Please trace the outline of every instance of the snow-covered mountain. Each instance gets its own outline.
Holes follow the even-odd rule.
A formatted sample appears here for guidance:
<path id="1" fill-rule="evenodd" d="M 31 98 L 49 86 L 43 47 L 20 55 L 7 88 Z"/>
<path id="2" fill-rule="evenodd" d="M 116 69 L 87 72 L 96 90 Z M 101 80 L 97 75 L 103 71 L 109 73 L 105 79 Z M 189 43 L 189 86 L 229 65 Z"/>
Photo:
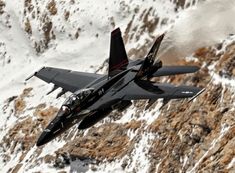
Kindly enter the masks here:
<path id="1" fill-rule="evenodd" d="M 235 37 L 230 34 L 235 34 L 235 24 L 231 21 L 235 14 L 232 0 L 210 0 L 206 1 L 188 0 L 150 0 L 146 2 L 141 0 L 113 1 L 104 0 L 97 2 L 89 0 L 83 1 L 71 0 L 67 1 L 61 0 L 0 0 L 0 130 L 0 172 L 167 172 L 235 172 L 235 117 L 235 67 Z M 26 83 L 25 79 L 43 66 L 51 66 L 81 71 L 105 73 L 107 65 L 104 61 L 108 58 L 110 33 L 115 27 L 120 27 L 122 32 L 128 54 L 131 59 L 143 57 L 157 35 L 166 32 L 166 36 L 159 54 L 161 59 L 166 63 L 177 64 L 195 64 L 201 66 L 201 70 L 194 74 L 160 78 L 159 81 L 179 84 L 188 84 L 206 88 L 205 92 L 192 102 L 188 103 L 187 100 L 175 100 L 162 107 L 161 99 L 147 111 L 143 110 L 147 102 L 143 101 L 134 102 L 131 107 L 122 113 L 115 112 L 93 127 L 84 131 L 78 131 L 75 126 L 65 134 L 42 147 L 36 147 L 35 143 L 38 137 L 47 124 L 55 115 L 60 106 L 69 93 L 56 100 L 59 89 L 49 95 L 45 95 L 53 87 L 34 77 Z"/>

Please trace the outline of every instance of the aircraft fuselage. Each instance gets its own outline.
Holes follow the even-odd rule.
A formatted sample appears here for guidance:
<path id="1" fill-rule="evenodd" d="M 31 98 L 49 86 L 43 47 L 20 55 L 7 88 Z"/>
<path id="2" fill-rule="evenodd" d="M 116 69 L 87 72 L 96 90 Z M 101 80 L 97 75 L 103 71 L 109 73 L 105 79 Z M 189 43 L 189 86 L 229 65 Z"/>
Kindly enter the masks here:
<path id="1" fill-rule="evenodd" d="M 55 118 L 53 119 L 42 133 L 37 142 L 37 147 L 45 144 L 58 136 L 74 125 L 78 123 L 78 129 L 85 129 L 90 127 L 108 115 L 114 110 L 122 111 L 132 104 L 132 100 L 138 100 L 142 99 L 149 100 L 149 105 L 152 105 L 157 99 L 161 98 L 166 100 L 192 97 L 197 96 L 201 89 L 196 87 L 188 86 L 176 86 L 168 84 L 153 82 L 149 79 L 156 77 L 180 74 L 193 73 L 200 69 L 196 66 L 162 66 L 162 62 L 159 60 L 155 60 L 159 48 L 165 34 L 160 35 L 155 41 L 149 52 L 144 59 L 132 60 L 129 61 L 127 56 L 122 38 L 120 29 L 118 28 L 111 32 L 110 52 L 108 62 L 108 74 L 106 75 L 84 72 L 75 71 L 64 69 L 49 67 L 44 67 L 26 79 L 28 80 L 34 75 L 48 83 L 53 83 L 54 86 L 50 93 L 58 88 L 62 88 L 62 92 L 57 95 L 58 97 L 69 91 L 73 93 L 66 100 L 62 105 Z"/>
<path id="2" fill-rule="evenodd" d="M 126 102 L 119 99 L 113 100 L 111 96 L 117 94 L 119 90 L 120 90 L 128 85 L 128 83 L 134 80 L 136 73 L 132 68 L 126 70 L 109 79 L 105 76 L 95 82 L 88 84 L 87 88 L 94 88 L 93 92 L 85 98 L 74 108 L 68 113 L 62 110 L 66 103 L 63 104 L 56 116 L 45 129 L 39 138 L 37 142 L 37 146 L 42 145 L 50 141 L 58 136 L 74 125 L 80 122 L 79 129 L 84 129 L 88 128 L 107 116 L 112 110 L 122 108 L 124 105 L 124 108 L 130 106 L 132 102 L 126 101 Z"/>

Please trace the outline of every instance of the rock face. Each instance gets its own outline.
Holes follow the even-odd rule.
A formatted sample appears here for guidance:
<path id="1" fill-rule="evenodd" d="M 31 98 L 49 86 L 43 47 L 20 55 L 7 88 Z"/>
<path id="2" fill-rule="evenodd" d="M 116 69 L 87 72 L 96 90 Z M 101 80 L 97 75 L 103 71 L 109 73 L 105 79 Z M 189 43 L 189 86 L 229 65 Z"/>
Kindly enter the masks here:
<path id="1" fill-rule="evenodd" d="M 132 106 L 122 113 L 115 112 L 94 126 L 84 131 L 77 130 L 76 126 L 46 145 L 36 148 L 35 143 L 41 132 L 56 114 L 61 103 L 69 94 L 55 100 L 56 95 L 46 95 L 50 88 L 47 84 L 34 81 L 22 84 L 25 77 L 36 68 L 34 64 L 58 66 L 68 63 L 68 67 L 72 66 L 76 70 L 81 68 L 85 60 L 70 59 L 75 56 L 105 56 L 99 52 L 107 47 L 100 48 L 97 44 L 109 44 L 102 38 L 108 36 L 109 31 L 121 23 L 124 27 L 123 37 L 127 47 L 128 55 L 132 58 L 144 56 L 156 35 L 167 29 L 176 19 L 178 14 L 186 8 L 196 5 L 198 1 L 173 0 L 147 3 L 119 1 L 112 2 L 108 1 L 102 5 L 95 8 L 92 1 L 87 2 L 43 0 L 44 1 L 31 0 L 19 1 L 20 12 L 15 14 L 20 14 L 20 30 L 15 23 L 17 17 L 9 12 L 13 11 L 11 4 L 0 0 L 0 32 L 4 27 L 7 35 L 0 42 L 0 65 L 4 71 L 0 74 L 4 84 L 0 84 L 1 91 L 7 94 L 0 93 L 1 98 L 0 103 L 0 167 L 6 172 L 115 172 L 235 172 L 235 67 L 235 36 L 230 36 L 224 41 L 215 45 L 198 49 L 191 57 L 176 61 L 175 64 L 183 65 L 188 64 L 198 65 L 202 68 L 195 74 L 162 77 L 156 80 L 160 82 L 169 82 L 177 85 L 184 84 L 205 88 L 204 92 L 191 102 L 187 100 L 173 100 L 163 107 L 161 99 L 152 105 L 149 109 L 145 111 L 146 101 L 134 101 Z M 106 69 L 106 62 L 97 61 L 93 58 L 92 66 L 85 65 L 84 71 L 89 70 L 104 73 Z M 27 44 L 29 52 L 24 52 L 19 61 L 15 54 L 19 55 L 19 50 L 8 41 L 20 38 L 23 32 L 24 38 L 20 40 L 19 49 L 26 49 L 21 44 Z M 94 54 L 90 55 L 91 47 L 97 47 Z M 105 12 L 97 15 L 97 9 Z M 85 44 L 78 48 L 80 41 Z M 85 53 L 81 55 L 75 49 Z M 86 40 L 93 40 L 88 45 Z M 160 5 L 165 8 L 157 10 Z M 114 11 L 111 16 L 109 10 Z"/>
<path id="2" fill-rule="evenodd" d="M 4 13 L 4 10 L 3 10 L 5 6 L 5 2 L 4 1 L 0 1 L 0 15 Z"/>

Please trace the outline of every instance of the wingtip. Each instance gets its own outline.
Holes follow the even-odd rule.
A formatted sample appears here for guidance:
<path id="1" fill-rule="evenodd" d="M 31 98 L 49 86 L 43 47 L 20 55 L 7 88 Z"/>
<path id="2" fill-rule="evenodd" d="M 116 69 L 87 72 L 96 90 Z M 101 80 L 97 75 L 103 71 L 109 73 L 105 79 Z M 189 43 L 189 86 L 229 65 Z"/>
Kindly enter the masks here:
<path id="1" fill-rule="evenodd" d="M 199 66 L 195 66 L 197 72 L 198 70 L 199 72 L 200 68 Z"/>
<path id="2" fill-rule="evenodd" d="M 39 71 L 45 68 L 45 66 L 43 66 L 43 67 L 39 69 L 39 70 L 35 72 L 31 75 L 24 80 L 27 81 L 37 74 Z"/>
<path id="3" fill-rule="evenodd" d="M 203 88 L 198 92 L 196 93 L 198 94 L 196 94 L 191 98 L 190 99 L 188 102 L 188 103 L 192 101 L 206 90 L 207 89 Z"/>

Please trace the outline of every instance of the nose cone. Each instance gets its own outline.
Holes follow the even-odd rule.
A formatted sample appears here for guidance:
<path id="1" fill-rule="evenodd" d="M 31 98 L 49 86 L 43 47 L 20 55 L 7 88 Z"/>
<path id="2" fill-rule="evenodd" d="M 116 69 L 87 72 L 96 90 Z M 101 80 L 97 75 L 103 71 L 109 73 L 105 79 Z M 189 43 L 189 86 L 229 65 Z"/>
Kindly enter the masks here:
<path id="1" fill-rule="evenodd" d="M 36 142 L 36 146 L 41 146 L 47 143 L 53 139 L 54 138 L 52 134 L 50 134 L 52 133 L 47 130 L 49 129 L 45 129 L 42 133 L 38 139 L 37 144 Z"/>
<path id="2" fill-rule="evenodd" d="M 43 145 L 49 142 L 58 136 L 62 133 L 64 132 L 76 123 L 78 122 L 73 120 L 75 120 L 73 114 L 66 109 L 67 108 L 63 109 L 63 105 L 62 107 L 59 111 L 57 115 L 49 124 L 39 137 L 37 142 L 36 145 L 39 146 Z"/>
<path id="3" fill-rule="evenodd" d="M 45 144 L 52 140 L 56 137 L 61 133 L 62 130 L 63 132 L 63 126 L 64 122 L 63 121 L 63 117 L 65 113 L 65 112 L 60 110 L 55 118 L 53 119 L 42 133 L 38 139 L 37 143 L 35 144 L 38 146 L 44 145 Z"/>

